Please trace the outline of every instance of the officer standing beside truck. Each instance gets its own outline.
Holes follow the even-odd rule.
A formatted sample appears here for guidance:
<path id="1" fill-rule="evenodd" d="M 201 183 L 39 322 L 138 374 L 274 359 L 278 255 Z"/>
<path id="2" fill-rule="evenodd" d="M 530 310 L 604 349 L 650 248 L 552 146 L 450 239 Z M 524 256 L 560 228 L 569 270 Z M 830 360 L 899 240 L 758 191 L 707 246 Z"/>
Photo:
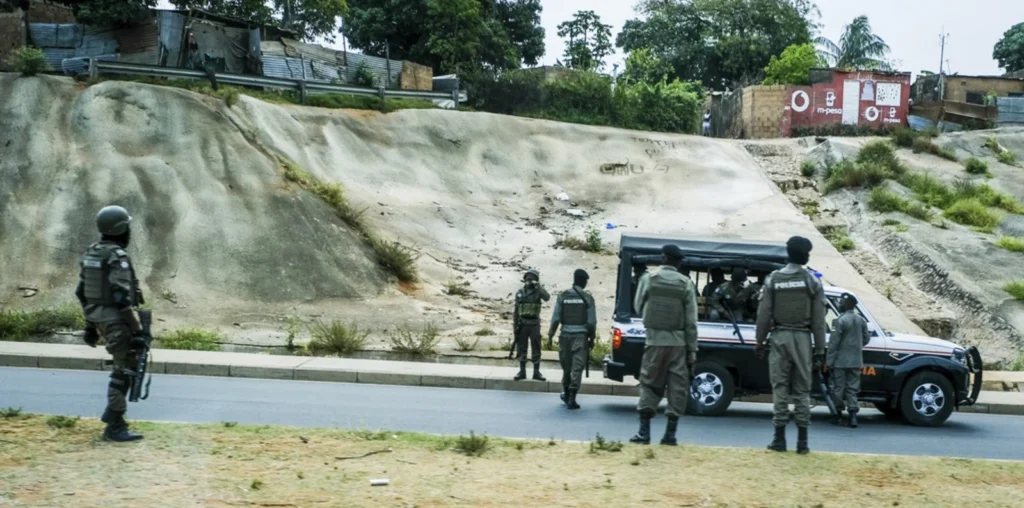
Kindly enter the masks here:
<path id="1" fill-rule="evenodd" d="M 786 244 L 789 262 L 784 268 L 775 271 L 767 278 L 758 311 L 755 352 L 763 357 L 765 343 L 771 333 L 769 364 L 774 406 L 774 438 L 767 449 L 782 452 L 786 451 L 785 431 L 790 417 L 789 402 L 793 402 L 798 433 L 797 454 L 808 454 L 808 427 L 810 423 L 810 392 L 812 384 L 812 363 L 819 368 L 824 360 L 825 344 L 825 314 L 826 300 L 821 282 L 805 268 L 813 245 L 807 238 L 793 236 Z"/>
<path id="2" fill-rule="evenodd" d="M 142 335 L 142 328 L 132 309 L 144 302 L 132 263 L 126 251 L 130 238 L 130 214 L 121 206 L 107 206 L 100 210 L 95 219 L 102 240 L 92 244 L 80 260 L 80 281 L 76 290 L 76 296 L 81 304 L 87 324 L 84 339 L 89 346 L 95 347 L 101 336 L 106 339 L 106 350 L 113 356 L 113 367 L 107 391 L 107 407 L 100 419 L 107 424 L 102 436 L 104 440 L 119 442 L 137 441 L 144 437 L 130 431 L 124 418 L 127 408 L 126 396 L 130 388 L 133 371 L 137 368 L 135 352 L 146 347 L 147 343 Z"/>
<path id="3" fill-rule="evenodd" d="M 523 277 L 524 285 L 516 294 L 513 313 L 514 335 L 518 354 L 519 370 L 513 380 L 518 381 L 526 378 L 527 348 L 532 349 L 531 359 L 534 365 L 533 380 L 546 381 L 539 368 L 542 357 L 541 344 L 540 316 L 542 301 L 550 301 L 550 295 L 539 281 L 539 271 L 530 268 Z"/>
<path id="4" fill-rule="evenodd" d="M 841 424 L 843 408 L 848 410 L 850 427 L 854 428 L 858 426 L 857 415 L 859 408 L 857 397 L 860 391 L 861 371 L 863 364 L 863 347 L 870 343 L 871 337 L 866 320 L 856 312 L 857 298 L 851 294 L 845 292 L 841 297 L 842 314 L 834 321 L 827 354 L 827 364 L 833 385 L 832 397 L 838 412 L 833 423 Z"/>
<path id="5" fill-rule="evenodd" d="M 568 409 L 580 409 L 576 399 L 582 380 L 582 373 L 589 359 L 589 352 L 594 346 L 597 325 L 596 308 L 593 296 L 585 289 L 589 279 L 588 273 L 582 269 L 577 269 L 574 273 L 572 287 L 559 294 L 555 303 L 548 336 L 549 344 L 557 330 L 561 327 L 559 339 L 559 359 L 563 371 L 561 399 Z"/>
<path id="6" fill-rule="evenodd" d="M 684 256 L 676 245 L 665 245 L 662 249 L 663 263 L 657 272 L 642 278 L 634 302 L 634 308 L 641 313 L 646 331 L 646 338 L 640 373 L 640 395 L 638 406 L 640 425 L 638 433 L 629 440 L 634 443 L 650 444 L 650 423 L 663 397 L 668 399 L 667 413 L 668 421 L 661 444 L 673 446 L 677 444 L 676 433 L 679 417 L 684 414 L 689 396 L 689 372 L 696 360 L 697 345 L 697 312 L 696 291 L 692 281 L 678 271 Z"/>

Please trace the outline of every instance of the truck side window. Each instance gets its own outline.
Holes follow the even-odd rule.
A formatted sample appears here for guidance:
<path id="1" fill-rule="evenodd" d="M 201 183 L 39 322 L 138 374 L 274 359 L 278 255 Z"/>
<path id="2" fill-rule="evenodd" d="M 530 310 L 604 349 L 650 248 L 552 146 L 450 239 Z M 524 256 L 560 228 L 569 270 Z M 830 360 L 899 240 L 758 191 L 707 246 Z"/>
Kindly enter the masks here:
<path id="1" fill-rule="evenodd" d="M 838 317 L 838 310 L 841 298 L 832 296 L 826 296 L 829 304 L 826 309 L 826 319 L 827 333 L 831 333 L 833 327 L 832 325 L 834 320 Z M 878 335 L 877 331 L 869 327 L 872 337 L 877 337 Z M 862 318 L 867 319 L 858 307 L 856 311 Z"/>

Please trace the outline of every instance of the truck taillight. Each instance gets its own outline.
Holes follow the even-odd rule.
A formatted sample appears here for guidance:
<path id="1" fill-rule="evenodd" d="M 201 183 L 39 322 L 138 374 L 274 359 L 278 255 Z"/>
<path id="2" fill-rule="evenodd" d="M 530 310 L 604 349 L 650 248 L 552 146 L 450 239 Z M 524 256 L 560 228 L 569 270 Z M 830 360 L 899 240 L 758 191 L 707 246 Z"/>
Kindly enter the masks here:
<path id="1" fill-rule="evenodd" d="M 612 347 L 614 349 L 620 348 L 622 341 L 622 333 L 620 329 L 617 328 L 613 330 Z"/>

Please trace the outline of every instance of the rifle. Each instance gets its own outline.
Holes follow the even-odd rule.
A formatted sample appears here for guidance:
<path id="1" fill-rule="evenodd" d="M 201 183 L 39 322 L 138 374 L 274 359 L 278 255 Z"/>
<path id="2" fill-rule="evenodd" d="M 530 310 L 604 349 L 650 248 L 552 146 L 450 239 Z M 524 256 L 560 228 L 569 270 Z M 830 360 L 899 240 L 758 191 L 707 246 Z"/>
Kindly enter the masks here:
<path id="1" fill-rule="evenodd" d="M 726 306 L 722 306 L 723 309 L 729 318 L 731 323 L 734 328 L 734 333 L 739 339 L 741 344 L 746 345 L 737 322 L 731 309 Z"/>
<path id="2" fill-rule="evenodd" d="M 826 372 L 824 366 L 818 371 L 819 379 L 818 388 L 822 393 L 828 408 L 832 416 L 837 416 L 838 412 L 835 404 L 831 396 L 826 379 L 825 380 Z"/>
<path id="3" fill-rule="evenodd" d="M 591 345 L 592 342 L 589 338 L 587 342 L 588 347 L 587 348 L 587 356 L 585 364 L 585 377 L 589 378 L 589 368 L 591 360 L 591 356 L 590 355 L 593 348 Z"/>
<path id="4" fill-rule="evenodd" d="M 153 377 L 150 375 L 147 381 L 146 376 L 150 355 L 150 347 L 153 339 L 151 332 L 152 315 L 151 311 L 145 310 L 138 310 L 138 316 L 146 346 L 141 350 L 136 352 L 136 368 L 131 377 L 131 383 L 128 400 L 131 402 L 136 402 L 147 399 L 149 395 L 149 387 Z M 145 392 L 143 393 L 143 384 L 145 380 Z"/>
<path id="5" fill-rule="evenodd" d="M 521 324 L 514 328 L 514 332 L 510 347 L 508 359 L 510 360 L 513 359 L 516 348 L 516 345 L 521 326 Z"/>

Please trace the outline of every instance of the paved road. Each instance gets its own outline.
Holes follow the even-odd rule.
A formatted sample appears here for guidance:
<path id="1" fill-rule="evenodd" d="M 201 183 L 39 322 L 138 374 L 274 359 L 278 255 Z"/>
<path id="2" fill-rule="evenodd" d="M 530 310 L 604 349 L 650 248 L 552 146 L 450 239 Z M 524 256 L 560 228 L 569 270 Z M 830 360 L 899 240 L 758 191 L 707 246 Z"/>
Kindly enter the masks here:
<path id="1" fill-rule="evenodd" d="M 254 379 L 160 375 L 154 378 L 150 400 L 129 405 L 129 418 L 196 423 L 230 421 L 246 424 L 276 424 L 311 427 L 332 427 L 400 430 L 444 434 L 475 432 L 499 436 L 591 440 L 597 432 L 609 438 L 625 440 L 635 432 L 637 418 L 633 398 L 588 395 L 579 399 L 584 409 L 574 412 L 566 411 L 555 394 Z M 817 408 L 811 431 L 811 450 L 1024 460 L 1024 440 L 1019 439 L 1024 417 L 956 413 L 940 428 L 918 428 L 886 421 L 879 412 L 865 410 L 859 429 L 839 428 L 826 423 L 827 409 Z M 107 373 L 87 371 L 0 368 L 0 407 L 22 407 L 26 412 L 99 417 L 105 403 Z M 693 444 L 763 448 L 771 438 L 770 405 L 735 402 L 726 416 L 714 418 L 684 418 L 680 423 L 679 440 Z M 666 420 L 659 414 L 651 431 L 660 438 Z M 791 446 L 795 446 L 795 430 L 791 427 Z"/>

